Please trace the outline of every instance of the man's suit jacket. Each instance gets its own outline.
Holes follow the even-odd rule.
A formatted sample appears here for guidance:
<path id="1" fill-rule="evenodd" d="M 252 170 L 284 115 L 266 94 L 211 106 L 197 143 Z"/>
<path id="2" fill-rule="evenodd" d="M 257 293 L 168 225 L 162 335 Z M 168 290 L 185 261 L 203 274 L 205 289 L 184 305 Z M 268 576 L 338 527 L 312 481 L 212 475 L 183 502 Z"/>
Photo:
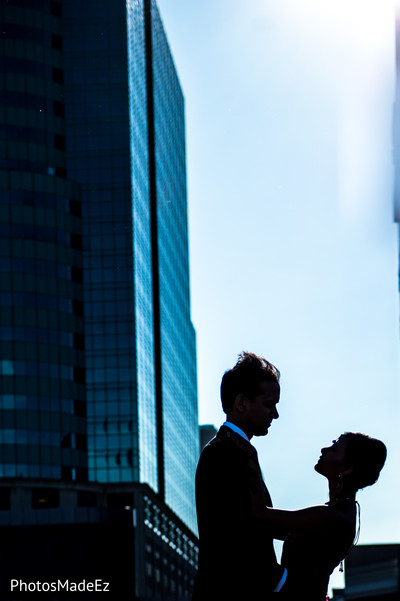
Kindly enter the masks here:
<path id="1" fill-rule="evenodd" d="M 274 589 L 282 574 L 282 569 L 277 563 L 271 535 L 265 525 L 255 519 L 251 510 L 250 487 L 261 486 L 267 505 L 272 506 L 271 499 L 262 478 L 255 449 L 249 442 L 226 426 L 222 426 L 217 435 L 202 451 L 196 473 L 196 502 L 200 544 L 198 571 L 193 594 L 192 601 L 220 601 L 238 599 L 249 601 L 265 600 Z M 254 479 L 254 471 L 250 467 L 250 463 L 255 464 L 259 472 L 259 478 Z"/>

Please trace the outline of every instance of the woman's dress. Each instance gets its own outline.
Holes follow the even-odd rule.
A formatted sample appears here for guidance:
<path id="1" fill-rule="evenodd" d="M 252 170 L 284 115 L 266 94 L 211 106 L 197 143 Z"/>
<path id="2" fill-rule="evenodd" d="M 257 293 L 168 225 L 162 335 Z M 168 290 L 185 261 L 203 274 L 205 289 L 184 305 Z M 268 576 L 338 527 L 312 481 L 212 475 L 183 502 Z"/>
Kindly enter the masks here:
<path id="1" fill-rule="evenodd" d="M 325 601 L 330 576 L 335 568 L 348 553 L 352 545 L 355 534 L 355 518 L 353 524 L 349 521 L 340 521 L 336 524 L 327 526 L 314 533 L 306 533 L 290 534 L 285 540 L 283 547 L 281 563 L 287 570 L 287 579 L 281 593 L 293 594 L 293 598 L 298 598 L 302 595 L 306 596 L 311 601 Z M 354 500 L 346 502 L 354 504 Z"/>

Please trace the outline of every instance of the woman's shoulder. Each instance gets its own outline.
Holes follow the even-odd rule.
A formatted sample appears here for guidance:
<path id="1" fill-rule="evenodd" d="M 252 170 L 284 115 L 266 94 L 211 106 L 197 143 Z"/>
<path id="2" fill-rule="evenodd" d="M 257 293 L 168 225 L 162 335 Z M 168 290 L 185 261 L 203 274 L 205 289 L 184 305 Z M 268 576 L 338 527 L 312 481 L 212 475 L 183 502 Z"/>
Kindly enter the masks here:
<path id="1" fill-rule="evenodd" d="M 331 517 L 330 521 L 332 525 L 348 529 L 353 529 L 356 521 L 357 511 L 356 501 L 353 499 L 345 499 L 326 503 L 327 511 Z"/>
<path id="2" fill-rule="evenodd" d="M 313 506 L 288 513 L 293 513 L 293 531 L 301 531 L 317 533 L 331 531 L 350 532 L 354 527 L 356 520 L 356 515 L 355 502 L 351 503 L 344 502 L 332 503 L 333 502 Z"/>

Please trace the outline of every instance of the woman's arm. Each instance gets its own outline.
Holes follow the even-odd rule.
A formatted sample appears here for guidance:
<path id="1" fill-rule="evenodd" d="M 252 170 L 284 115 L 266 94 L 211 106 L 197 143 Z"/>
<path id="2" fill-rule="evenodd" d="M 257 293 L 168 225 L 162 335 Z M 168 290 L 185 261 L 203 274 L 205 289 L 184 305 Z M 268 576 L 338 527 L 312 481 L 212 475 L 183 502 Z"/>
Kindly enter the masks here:
<path id="1" fill-rule="evenodd" d="M 339 518 L 336 512 L 333 512 L 331 508 L 324 505 L 318 505 L 298 510 L 285 510 L 270 508 L 264 506 L 263 510 L 256 513 L 256 517 L 269 524 L 286 531 L 317 531 L 324 527 L 335 524 Z"/>
<path id="2" fill-rule="evenodd" d="M 265 504 L 264 499 L 257 484 L 258 474 L 251 459 L 250 464 L 252 479 L 250 488 L 252 513 L 255 518 L 259 520 L 268 527 L 274 538 L 283 539 L 288 533 L 299 532 L 317 532 L 324 528 L 345 526 L 346 522 L 349 523 L 349 517 L 335 506 L 323 505 L 317 505 L 298 510 L 284 510 L 267 507 Z"/>
<path id="3" fill-rule="evenodd" d="M 252 509 L 254 517 L 267 525 L 269 530 L 273 533 L 274 538 L 284 538 L 289 532 L 317 532 L 328 527 L 344 525 L 345 518 L 343 514 L 332 507 L 325 505 L 319 505 L 297 510 L 285 510 L 270 508 L 260 503 L 260 499 L 258 495 L 252 494 Z"/>

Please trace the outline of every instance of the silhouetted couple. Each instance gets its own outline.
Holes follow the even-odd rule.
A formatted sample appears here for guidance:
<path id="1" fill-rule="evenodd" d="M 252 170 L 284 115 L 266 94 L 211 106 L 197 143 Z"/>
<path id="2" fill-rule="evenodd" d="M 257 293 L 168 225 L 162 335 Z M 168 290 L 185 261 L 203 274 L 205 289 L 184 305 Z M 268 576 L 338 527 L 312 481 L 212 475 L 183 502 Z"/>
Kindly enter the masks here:
<path id="1" fill-rule="evenodd" d="M 386 458 L 386 447 L 382 442 L 359 433 L 345 433 L 329 447 L 322 450 L 315 470 L 327 478 L 329 483 L 329 503 L 294 511 L 272 509 L 271 499 L 262 477 L 256 451 L 250 442 L 252 436 L 265 436 L 273 420 L 279 417 L 277 407 L 280 396 L 279 371 L 268 361 L 251 353 L 243 352 L 235 366 L 224 374 L 221 384 L 221 400 L 226 419 L 216 436 L 202 451 L 196 474 L 196 501 L 200 544 L 198 570 L 192 601 L 260 601 L 268 598 L 271 592 L 286 594 L 288 598 L 306 598 L 313 601 L 325 600 L 330 575 L 335 567 L 345 558 L 352 547 L 357 529 L 356 490 L 375 483 Z M 273 538 L 284 540 L 281 564 L 277 562 L 273 544 Z M 283 478 L 285 466 L 281 465 Z"/>

